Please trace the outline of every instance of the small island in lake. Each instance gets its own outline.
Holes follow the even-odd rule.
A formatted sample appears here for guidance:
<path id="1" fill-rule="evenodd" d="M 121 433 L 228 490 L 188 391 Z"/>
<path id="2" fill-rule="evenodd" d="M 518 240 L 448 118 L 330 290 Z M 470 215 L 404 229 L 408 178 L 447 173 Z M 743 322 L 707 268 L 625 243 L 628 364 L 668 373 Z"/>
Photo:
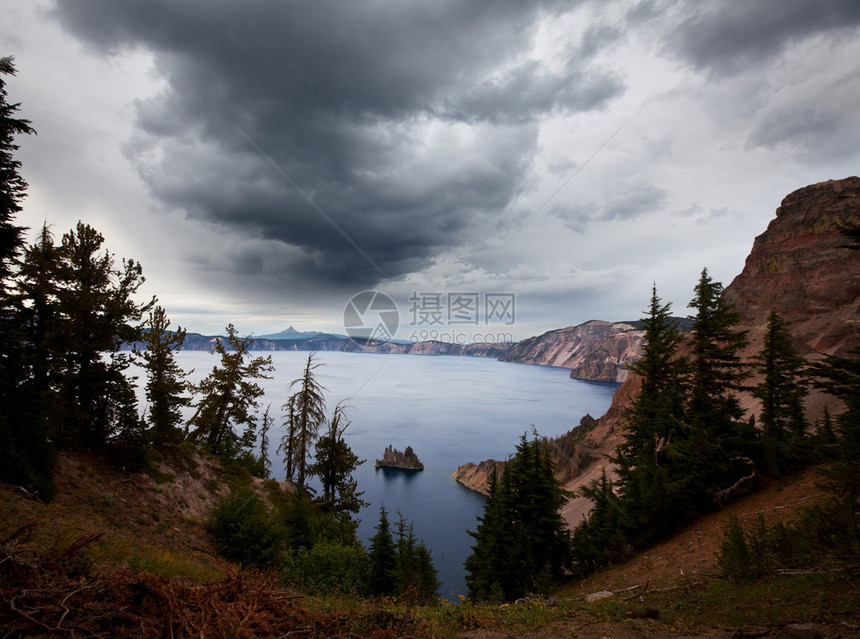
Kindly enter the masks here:
<path id="1" fill-rule="evenodd" d="M 400 452 L 389 445 L 385 450 L 382 459 L 375 460 L 375 467 L 394 468 L 408 470 L 424 470 L 424 465 L 420 461 L 410 446 L 407 446 L 404 452 Z"/>

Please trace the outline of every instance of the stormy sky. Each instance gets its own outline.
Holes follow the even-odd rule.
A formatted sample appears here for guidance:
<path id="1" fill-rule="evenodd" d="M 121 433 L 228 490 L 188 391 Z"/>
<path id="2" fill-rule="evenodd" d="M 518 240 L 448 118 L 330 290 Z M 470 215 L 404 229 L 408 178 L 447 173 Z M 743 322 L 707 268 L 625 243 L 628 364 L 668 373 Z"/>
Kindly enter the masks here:
<path id="1" fill-rule="evenodd" d="M 763 232 L 784 195 L 807 184 L 858 174 L 860 154 L 860 5 L 855 0 L 645 1 L 459 1 L 112 0 L 1 0 L 0 55 L 14 55 L 19 75 L 8 80 L 8 92 L 39 133 L 20 141 L 19 157 L 31 190 L 21 222 L 34 228 L 47 221 L 59 235 L 81 218 L 102 231 L 112 252 L 142 262 L 148 295 L 156 294 L 174 321 L 194 332 L 220 332 L 230 320 L 244 333 L 270 333 L 288 327 L 343 332 L 343 310 L 353 294 L 374 289 L 393 297 L 401 311 L 399 339 L 419 329 L 410 297 L 511 294 L 516 298 L 515 322 L 501 326 L 479 311 L 476 324 L 434 326 L 456 337 L 505 332 L 517 339 L 592 319 L 636 319 L 647 305 L 652 282 L 682 316 L 702 267 L 726 285 L 740 272 L 755 236 Z"/>

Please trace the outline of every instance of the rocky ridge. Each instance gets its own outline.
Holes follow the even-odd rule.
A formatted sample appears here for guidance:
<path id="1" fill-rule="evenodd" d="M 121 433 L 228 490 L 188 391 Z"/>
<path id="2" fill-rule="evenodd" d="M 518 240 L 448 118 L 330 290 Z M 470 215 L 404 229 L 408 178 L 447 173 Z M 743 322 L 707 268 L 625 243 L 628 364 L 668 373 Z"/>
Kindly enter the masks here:
<path id="1" fill-rule="evenodd" d="M 644 330 L 630 323 L 593 320 L 579 325 L 555 330 L 518 342 L 498 358 L 503 361 L 544 365 L 569 368 L 571 378 L 596 381 L 623 382 L 628 374 L 626 366 L 637 358 L 641 352 Z"/>
<path id="2" fill-rule="evenodd" d="M 807 186 L 789 194 L 782 202 L 766 231 L 757 237 L 743 270 L 725 290 L 724 295 L 744 317 L 741 328 L 749 331 L 750 345 L 745 353 L 746 358 L 754 355 L 761 349 L 761 340 L 771 309 L 785 317 L 800 353 L 812 361 L 826 354 L 843 355 L 860 344 L 860 251 L 850 249 L 839 228 L 843 223 L 860 223 L 860 177 L 849 178 Z M 639 391 L 639 379 L 632 374 L 618 387 L 608 412 L 584 430 L 580 425 L 558 440 L 565 443 L 564 455 L 556 453 L 560 476 L 567 490 L 576 491 L 599 477 L 603 470 L 613 472 L 606 456 L 612 454 L 623 436 L 621 427 L 623 412 Z M 476 467 L 463 466 L 453 476 L 469 488 L 485 492 L 491 464 L 489 460 Z M 831 413 L 839 411 L 833 398 L 820 393 L 810 393 L 807 402 L 808 418 L 814 422 L 828 405 Z M 577 524 L 592 506 L 589 500 L 578 496 L 568 502 L 561 514 L 571 526 Z M 741 400 L 749 413 L 757 416 L 758 406 L 748 395 Z"/>

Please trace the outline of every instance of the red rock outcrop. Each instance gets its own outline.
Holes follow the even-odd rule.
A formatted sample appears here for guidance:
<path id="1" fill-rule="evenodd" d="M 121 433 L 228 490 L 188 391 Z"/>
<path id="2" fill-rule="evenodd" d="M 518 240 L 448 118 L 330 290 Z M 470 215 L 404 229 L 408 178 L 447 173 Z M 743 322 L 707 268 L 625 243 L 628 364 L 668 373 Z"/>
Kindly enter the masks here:
<path id="1" fill-rule="evenodd" d="M 494 468 L 499 477 L 503 471 L 505 462 L 489 459 L 476 464 L 470 462 L 458 467 L 453 476 L 457 481 L 472 490 L 486 495 L 489 494 L 489 481 L 492 475 Z"/>
<path id="2" fill-rule="evenodd" d="M 743 270 L 725 290 L 724 296 L 744 317 L 744 326 L 750 330 L 750 353 L 758 352 L 770 312 L 774 310 L 788 322 L 797 347 L 803 355 L 821 353 L 842 356 L 860 344 L 860 251 L 847 249 L 848 241 L 840 231 L 839 224 L 860 223 L 860 177 L 851 177 L 842 180 L 825 182 L 801 188 L 784 198 L 767 230 L 756 238 Z"/>
<path id="3" fill-rule="evenodd" d="M 626 365 L 640 356 L 644 331 L 628 323 L 593 320 L 577 326 L 554 330 L 519 342 L 500 357 L 501 361 L 546 365 L 571 369 L 571 378 L 598 381 L 623 382 L 627 376 Z"/>

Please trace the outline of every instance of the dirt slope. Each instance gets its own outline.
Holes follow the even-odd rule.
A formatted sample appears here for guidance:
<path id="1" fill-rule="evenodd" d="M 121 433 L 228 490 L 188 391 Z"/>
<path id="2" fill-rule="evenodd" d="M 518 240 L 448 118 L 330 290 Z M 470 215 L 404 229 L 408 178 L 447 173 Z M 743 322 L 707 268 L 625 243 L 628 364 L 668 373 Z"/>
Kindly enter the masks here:
<path id="1" fill-rule="evenodd" d="M 35 535 L 48 545 L 59 539 L 69 540 L 78 536 L 105 533 L 94 549 L 97 559 L 109 564 L 153 570 L 158 574 L 186 577 L 196 581 L 205 581 L 222 575 L 229 566 L 217 556 L 203 525 L 214 505 L 229 493 L 228 485 L 235 478 L 216 461 L 188 448 L 158 452 L 156 467 L 145 473 L 131 473 L 115 469 L 98 456 L 65 452 L 58 455 L 56 470 L 57 496 L 47 505 L 33 499 L 14 486 L 0 483 L 0 532 L 9 532 L 29 522 L 37 523 Z M 262 496 L 267 496 L 262 481 L 247 478 Z"/>

